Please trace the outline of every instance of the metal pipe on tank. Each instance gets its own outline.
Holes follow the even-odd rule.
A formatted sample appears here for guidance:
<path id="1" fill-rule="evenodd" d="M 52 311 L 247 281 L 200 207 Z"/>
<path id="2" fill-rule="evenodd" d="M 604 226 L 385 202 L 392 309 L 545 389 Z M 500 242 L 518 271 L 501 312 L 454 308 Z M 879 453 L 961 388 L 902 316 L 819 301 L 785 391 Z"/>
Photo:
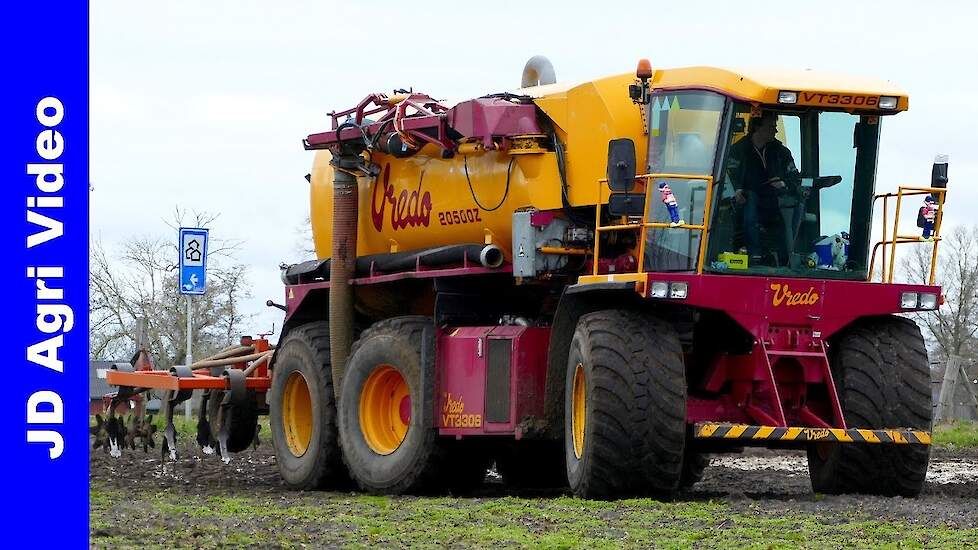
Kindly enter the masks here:
<path id="1" fill-rule="evenodd" d="M 334 394 L 338 401 L 345 365 L 353 343 L 354 298 L 353 289 L 349 282 L 354 276 L 357 251 L 358 191 L 357 177 L 353 171 L 359 164 L 359 157 L 354 154 L 336 154 L 332 160 L 333 174 L 332 252 L 330 266 L 329 318 L 331 371 Z"/>
<path id="2" fill-rule="evenodd" d="M 528 60 L 523 70 L 521 87 L 524 88 L 542 85 L 552 84 L 556 82 L 555 71 L 552 63 L 547 57 L 540 55 L 535 55 Z"/>

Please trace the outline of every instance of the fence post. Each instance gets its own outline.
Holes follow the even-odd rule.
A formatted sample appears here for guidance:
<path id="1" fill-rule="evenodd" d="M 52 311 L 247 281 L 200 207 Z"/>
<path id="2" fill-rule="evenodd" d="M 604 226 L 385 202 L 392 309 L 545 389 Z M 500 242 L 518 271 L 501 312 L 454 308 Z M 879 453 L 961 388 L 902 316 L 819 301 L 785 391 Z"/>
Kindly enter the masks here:
<path id="1" fill-rule="evenodd" d="M 947 360 L 943 379 L 936 410 L 934 416 L 934 423 L 936 424 L 946 419 L 946 416 L 954 414 L 954 395 L 960 370 L 961 359 L 957 356 L 950 356 Z"/>

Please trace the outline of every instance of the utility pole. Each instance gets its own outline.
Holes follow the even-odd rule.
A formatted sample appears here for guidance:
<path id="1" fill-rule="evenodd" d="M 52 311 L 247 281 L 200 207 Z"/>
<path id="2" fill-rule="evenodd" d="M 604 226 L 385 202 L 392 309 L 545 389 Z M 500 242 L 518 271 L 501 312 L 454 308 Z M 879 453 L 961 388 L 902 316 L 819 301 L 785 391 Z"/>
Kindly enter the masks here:
<path id="1" fill-rule="evenodd" d="M 192 296 L 188 294 L 186 297 L 187 310 L 186 337 L 186 365 L 191 368 L 193 363 L 192 344 Z M 192 417 L 192 404 L 190 399 L 184 401 L 184 413 L 186 421 L 190 421 Z"/>

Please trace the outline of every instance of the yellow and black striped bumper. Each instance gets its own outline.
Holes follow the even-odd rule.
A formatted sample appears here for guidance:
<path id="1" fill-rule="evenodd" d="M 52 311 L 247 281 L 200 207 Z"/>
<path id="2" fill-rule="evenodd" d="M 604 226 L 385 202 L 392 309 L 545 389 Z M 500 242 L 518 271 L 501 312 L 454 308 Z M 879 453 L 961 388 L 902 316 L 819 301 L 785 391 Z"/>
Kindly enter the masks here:
<path id="1" fill-rule="evenodd" d="M 755 425 L 703 422 L 694 424 L 694 437 L 699 439 L 737 441 L 776 442 L 832 442 L 855 443 L 931 445 L 931 432 L 917 430 L 891 429 L 877 430 L 853 428 L 848 429 L 828 428 L 759 426 Z"/>

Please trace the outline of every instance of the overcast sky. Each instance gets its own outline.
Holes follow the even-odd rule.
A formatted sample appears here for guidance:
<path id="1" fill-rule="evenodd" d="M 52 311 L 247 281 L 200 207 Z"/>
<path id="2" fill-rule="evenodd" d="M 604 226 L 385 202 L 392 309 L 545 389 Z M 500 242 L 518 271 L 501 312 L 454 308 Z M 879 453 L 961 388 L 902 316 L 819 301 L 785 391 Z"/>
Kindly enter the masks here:
<path id="1" fill-rule="evenodd" d="M 254 298 L 247 308 L 257 315 L 252 333 L 281 324 L 281 313 L 263 307 L 266 299 L 284 300 L 277 264 L 299 260 L 297 229 L 308 212 L 307 174 L 313 157 L 300 146 L 301 137 L 327 127 L 326 111 L 352 106 L 368 93 L 411 87 L 437 97 L 459 100 L 518 87 L 523 63 L 535 53 L 551 58 L 559 81 L 577 81 L 633 70 L 639 57 L 650 57 L 654 67 L 701 65 L 807 68 L 866 75 L 892 81 L 910 93 L 910 111 L 884 120 L 877 190 L 894 190 L 897 184 L 927 184 L 934 153 L 950 153 L 950 193 L 944 223 L 975 223 L 978 214 L 978 8 L 971 2 L 635 2 L 594 1 L 573 9 L 570 2 L 335 2 L 177 1 L 150 3 L 115 0 L 92 1 L 91 152 L 91 227 L 109 248 L 132 234 L 170 234 L 163 220 L 178 206 L 222 214 L 211 230 L 214 236 L 244 240 L 239 259 L 249 266 Z"/>

